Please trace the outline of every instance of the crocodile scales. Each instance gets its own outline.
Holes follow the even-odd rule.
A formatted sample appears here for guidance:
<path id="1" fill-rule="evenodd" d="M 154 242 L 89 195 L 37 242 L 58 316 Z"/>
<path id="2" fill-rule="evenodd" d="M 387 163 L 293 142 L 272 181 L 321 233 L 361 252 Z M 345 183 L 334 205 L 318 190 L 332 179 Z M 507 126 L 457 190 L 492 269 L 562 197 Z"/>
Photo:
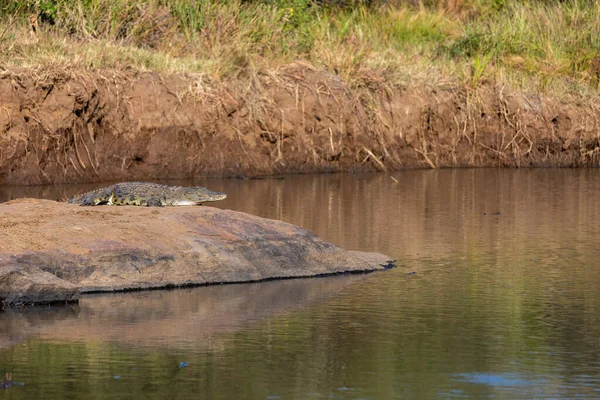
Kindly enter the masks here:
<path id="1" fill-rule="evenodd" d="M 95 190 L 67 199 L 66 202 L 72 204 L 79 204 L 83 206 L 110 205 L 163 206 L 173 206 L 200 205 L 205 202 L 216 201 L 225 199 L 228 196 L 224 193 L 212 191 L 203 187 L 190 187 L 172 186 L 143 182 L 124 182 L 111 185 L 107 187 Z"/>

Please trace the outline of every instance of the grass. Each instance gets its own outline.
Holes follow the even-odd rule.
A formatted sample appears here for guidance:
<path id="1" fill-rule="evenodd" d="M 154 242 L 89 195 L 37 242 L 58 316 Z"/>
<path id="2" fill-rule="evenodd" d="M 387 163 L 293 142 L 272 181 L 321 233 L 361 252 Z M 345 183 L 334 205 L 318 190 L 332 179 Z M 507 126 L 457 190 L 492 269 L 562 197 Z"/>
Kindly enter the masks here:
<path id="1" fill-rule="evenodd" d="M 597 92 L 600 78 L 600 3 L 586 0 L 543 1 L 479 0 L 400 1 L 383 5 L 361 3 L 330 5 L 316 4 L 308 0 L 225 0 L 221 1 L 197 0 L 0 0 L 0 67 L 54 67 L 65 69 L 133 69 L 143 71 L 201 73 L 220 80 L 263 71 L 273 71 L 298 60 L 339 76 L 350 86 L 368 86 L 380 81 L 392 86 L 434 85 L 444 82 L 469 89 L 485 84 L 508 85 L 526 91 L 593 95 Z M 38 19 L 33 33 L 30 17 Z"/>

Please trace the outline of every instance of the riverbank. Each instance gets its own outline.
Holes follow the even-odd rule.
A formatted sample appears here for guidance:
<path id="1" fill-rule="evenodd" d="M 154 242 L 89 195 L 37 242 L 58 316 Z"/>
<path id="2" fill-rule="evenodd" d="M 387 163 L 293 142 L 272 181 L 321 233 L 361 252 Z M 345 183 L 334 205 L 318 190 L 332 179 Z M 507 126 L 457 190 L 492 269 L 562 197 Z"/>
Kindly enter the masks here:
<path id="1" fill-rule="evenodd" d="M 101 2 L 97 8 L 71 7 L 60 1 L 10 3 L 2 12 L 0 35 L 0 184 L 33 184 L 148 179 L 174 179 L 204 176 L 251 176 L 290 173 L 459 167 L 598 166 L 600 145 L 596 127 L 600 114 L 597 92 L 599 56 L 591 33 L 599 31 L 600 6 L 575 3 L 451 1 L 415 7 L 399 2 L 393 7 L 349 5 L 333 8 L 298 0 L 293 2 L 146 2 Z"/>
<path id="2" fill-rule="evenodd" d="M 206 81 L 199 76 L 107 71 L 50 74 L 46 71 L 20 70 L 5 71 L 0 78 L 0 126 L 4 132 L 0 139 L 0 184 L 33 184 L 145 179 L 191 178 L 195 176 L 250 176 L 305 172 L 392 170 L 407 168 L 568 166 L 598 166 L 600 145 L 597 133 L 600 110 L 594 103 L 564 103 L 549 96 L 531 96 L 487 85 L 474 91 L 455 86 L 414 89 L 387 90 L 381 87 L 351 89 L 338 77 L 301 64 L 292 64 L 272 74 L 255 76 L 252 80 L 237 80 L 221 83 Z"/>

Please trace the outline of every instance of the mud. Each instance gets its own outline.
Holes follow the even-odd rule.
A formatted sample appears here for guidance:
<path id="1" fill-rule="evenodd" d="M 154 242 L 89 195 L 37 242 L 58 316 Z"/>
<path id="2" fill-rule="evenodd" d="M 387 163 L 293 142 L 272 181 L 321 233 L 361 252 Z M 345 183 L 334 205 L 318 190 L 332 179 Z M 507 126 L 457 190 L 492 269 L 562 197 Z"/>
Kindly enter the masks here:
<path id="1" fill-rule="evenodd" d="M 288 173 L 456 167 L 595 166 L 599 163 L 600 140 L 597 133 L 600 110 L 588 102 L 565 104 L 554 99 L 511 92 L 501 88 L 485 87 L 475 90 L 457 87 L 420 88 L 392 88 L 376 80 L 366 87 L 351 88 L 338 77 L 299 64 L 289 66 L 273 74 L 241 76 L 222 83 L 199 76 L 107 71 L 85 72 L 64 72 L 29 70 L 11 70 L 0 73 L 0 184 L 31 184 L 128 180 L 182 179 L 203 176 L 256 176 Z"/>

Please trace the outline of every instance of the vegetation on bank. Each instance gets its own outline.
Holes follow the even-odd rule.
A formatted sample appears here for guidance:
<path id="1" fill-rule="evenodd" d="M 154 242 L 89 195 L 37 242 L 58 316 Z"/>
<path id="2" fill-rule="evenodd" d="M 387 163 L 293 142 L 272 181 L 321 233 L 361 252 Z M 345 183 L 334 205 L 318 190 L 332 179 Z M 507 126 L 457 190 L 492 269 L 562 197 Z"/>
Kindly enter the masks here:
<path id="1" fill-rule="evenodd" d="M 251 76 L 261 72 L 273 72 L 285 65 L 298 62 L 339 75 L 351 86 L 366 86 L 380 84 L 409 86 L 423 84 L 448 84 L 474 88 L 485 82 L 511 86 L 520 89 L 556 93 L 594 94 L 598 89 L 600 77 L 600 3 L 590 0 L 398 0 L 390 2 L 371 2 L 296 0 L 0 0 L 0 67 L 7 68 L 17 66 L 69 69 L 90 69 L 105 68 L 200 73 L 214 79 Z"/>

